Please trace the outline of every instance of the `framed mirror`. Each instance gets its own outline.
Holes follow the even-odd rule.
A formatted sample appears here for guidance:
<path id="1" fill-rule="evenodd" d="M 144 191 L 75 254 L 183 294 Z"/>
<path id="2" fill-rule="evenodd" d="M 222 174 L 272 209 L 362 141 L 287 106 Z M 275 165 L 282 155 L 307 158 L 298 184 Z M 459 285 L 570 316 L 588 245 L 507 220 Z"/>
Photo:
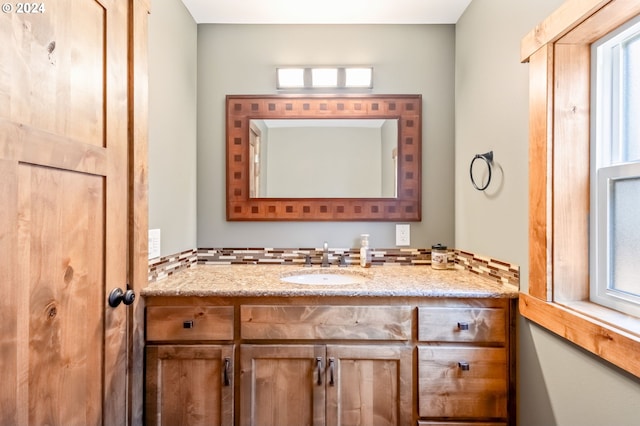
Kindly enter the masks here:
<path id="1" fill-rule="evenodd" d="M 421 221 L 421 95 L 228 95 L 226 99 L 227 221 Z"/>

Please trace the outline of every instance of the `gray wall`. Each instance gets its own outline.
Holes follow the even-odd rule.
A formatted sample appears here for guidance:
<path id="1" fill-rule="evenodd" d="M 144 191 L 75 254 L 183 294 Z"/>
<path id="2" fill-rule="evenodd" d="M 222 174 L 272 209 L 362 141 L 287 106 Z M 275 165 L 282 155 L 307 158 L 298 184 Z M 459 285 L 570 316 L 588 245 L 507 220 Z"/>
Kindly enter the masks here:
<path id="1" fill-rule="evenodd" d="M 161 256 L 195 248 L 197 244 L 196 201 L 196 165 L 197 37 L 197 25 L 180 0 L 152 0 L 149 22 L 149 211 L 149 228 L 161 230 Z"/>
<path id="2" fill-rule="evenodd" d="M 521 265 L 522 288 L 528 288 L 528 64 L 519 64 L 519 43 L 523 36 L 561 4 L 561 0 L 514 1 L 500 0 L 474 0 L 456 26 L 456 108 L 455 247 L 489 255 Z M 519 426 L 572 426 L 637 425 L 640 402 L 640 382 L 570 343 L 521 318 L 519 322 Z M 474 154 L 493 150 L 498 167 L 497 175 L 485 194 L 472 188 L 469 176 L 469 165 Z"/>
<path id="3" fill-rule="evenodd" d="M 336 222 L 328 223 L 227 222 L 225 218 L 225 94 L 275 94 L 275 67 L 285 65 L 362 64 L 374 66 L 374 93 L 423 94 L 423 221 L 411 225 L 411 242 L 413 247 L 424 247 L 439 242 L 452 245 L 454 237 L 453 181 L 454 119 L 454 25 L 426 25 L 404 26 L 393 25 L 313 26 L 283 25 L 198 25 L 198 247 L 247 247 L 320 247 L 325 239 L 331 247 L 358 247 L 360 233 L 371 233 L 370 242 L 373 247 L 395 247 L 395 227 L 393 223 Z"/>

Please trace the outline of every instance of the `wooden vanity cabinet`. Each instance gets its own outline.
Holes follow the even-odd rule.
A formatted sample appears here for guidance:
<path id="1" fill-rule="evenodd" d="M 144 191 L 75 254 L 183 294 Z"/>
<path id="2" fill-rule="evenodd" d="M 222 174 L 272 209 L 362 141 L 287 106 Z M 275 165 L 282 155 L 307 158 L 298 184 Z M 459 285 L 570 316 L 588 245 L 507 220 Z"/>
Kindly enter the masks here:
<path id="1" fill-rule="evenodd" d="M 404 426 L 495 426 L 515 425 L 515 359 L 513 347 L 515 299 L 376 297 L 295 297 L 213 297 L 209 298 L 153 297 L 147 300 L 146 424 L 215 424 L 247 426 L 345 426 L 349 425 Z"/>

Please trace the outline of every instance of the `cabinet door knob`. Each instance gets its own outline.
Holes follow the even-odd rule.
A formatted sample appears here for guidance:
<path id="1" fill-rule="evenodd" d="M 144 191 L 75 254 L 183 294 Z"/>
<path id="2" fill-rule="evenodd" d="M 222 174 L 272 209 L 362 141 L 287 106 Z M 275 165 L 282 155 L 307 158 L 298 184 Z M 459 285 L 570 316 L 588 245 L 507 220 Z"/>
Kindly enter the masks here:
<path id="1" fill-rule="evenodd" d="M 462 361 L 457 363 L 460 370 L 464 371 L 468 371 L 470 370 L 470 366 L 468 362 Z"/>
<path id="2" fill-rule="evenodd" d="M 320 357 L 316 357 L 317 377 L 317 385 L 322 385 L 322 374 L 321 376 L 322 370 L 322 358 Z"/>
<path id="3" fill-rule="evenodd" d="M 458 322 L 457 325 L 458 329 L 461 330 L 469 330 L 469 323 L 465 322 Z"/>

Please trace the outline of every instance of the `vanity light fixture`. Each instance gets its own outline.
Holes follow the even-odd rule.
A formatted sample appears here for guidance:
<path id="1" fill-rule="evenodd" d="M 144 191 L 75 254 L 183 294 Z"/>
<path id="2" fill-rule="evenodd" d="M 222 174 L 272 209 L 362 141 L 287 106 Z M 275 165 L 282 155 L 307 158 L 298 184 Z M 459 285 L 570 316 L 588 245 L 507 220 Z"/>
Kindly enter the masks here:
<path id="1" fill-rule="evenodd" d="M 373 86 L 372 76 L 373 72 L 373 67 L 335 67 L 324 66 L 320 67 L 285 67 L 276 69 L 276 85 L 278 90 L 295 89 L 371 89 Z"/>
<path id="2" fill-rule="evenodd" d="M 311 68 L 311 86 L 314 88 L 333 88 L 338 87 L 338 68 Z"/>
<path id="3" fill-rule="evenodd" d="M 277 88 L 305 88 L 305 68 L 277 68 Z"/>
<path id="4" fill-rule="evenodd" d="M 372 88 L 372 76 L 373 68 L 369 67 L 362 67 L 360 68 L 345 68 L 345 87 Z"/>

